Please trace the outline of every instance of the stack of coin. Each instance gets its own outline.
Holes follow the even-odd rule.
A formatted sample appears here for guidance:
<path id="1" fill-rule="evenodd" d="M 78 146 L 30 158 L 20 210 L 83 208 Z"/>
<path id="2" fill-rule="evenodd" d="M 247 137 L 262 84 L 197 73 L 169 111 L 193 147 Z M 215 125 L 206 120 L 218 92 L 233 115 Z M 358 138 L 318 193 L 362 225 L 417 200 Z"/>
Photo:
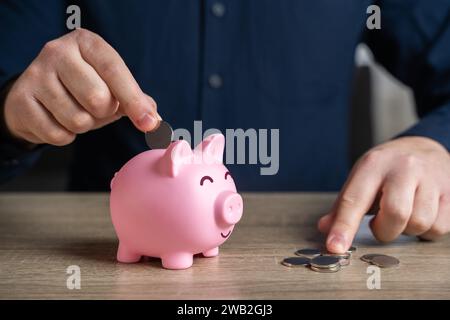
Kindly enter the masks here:
<path id="1" fill-rule="evenodd" d="M 365 254 L 360 258 L 361 260 L 366 262 L 377 266 L 381 268 L 387 268 L 399 266 L 400 262 L 397 258 L 390 256 L 382 254 Z"/>
<path id="2" fill-rule="evenodd" d="M 310 268 L 314 271 L 324 273 L 331 273 L 339 271 L 341 268 L 340 260 L 338 257 L 332 256 L 318 256 L 314 258 L 313 258 L 310 263 Z"/>
<path id="3" fill-rule="evenodd" d="M 350 251 L 346 251 L 348 252 L 341 254 L 331 253 L 327 252 L 322 254 L 322 256 L 329 256 L 338 258 L 341 266 L 348 266 L 350 263 L 350 259 L 352 255 Z"/>
<path id="4" fill-rule="evenodd" d="M 331 253 L 329 252 L 314 248 L 303 248 L 296 251 L 295 253 L 298 257 L 290 257 L 285 259 L 281 262 L 284 266 L 291 267 L 303 266 L 304 267 L 310 267 L 310 269 L 319 272 L 336 272 L 340 270 L 342 266 L 346 266 L 350 264 L 352 253 L 356 251 L 356 247 L 351 246 L 346 253 L 340 254 Z"/>

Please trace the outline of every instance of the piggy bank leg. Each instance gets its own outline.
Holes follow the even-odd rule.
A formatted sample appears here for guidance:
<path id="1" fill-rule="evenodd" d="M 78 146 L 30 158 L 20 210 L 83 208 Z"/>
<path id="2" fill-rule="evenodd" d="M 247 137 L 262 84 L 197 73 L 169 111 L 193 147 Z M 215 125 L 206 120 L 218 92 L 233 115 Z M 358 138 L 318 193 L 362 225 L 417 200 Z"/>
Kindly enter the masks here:
<path id="1" fill-rule="evenodd" d="M 193 262 L 193 255 L 190 253 L 170 253 L 172 254 L 167 254 L 162 256 L 161 258 L 163 267 L 167 269 L 186 269 L 192 266 Z"/>
<path id="2" fill-rule="evenodd" d="M 128 249 L 124 244 L 120 243 L 119 244 L 119 245 L 117 253 L 117 259 L 119 262 L 128 263 L 132 263 L 137 262 L 141 259 L 141 255 L 134 252 Z"/>
<path id="3" fill-rule="evenodd" d="M 208 250 L 202 253 L 204 257 L 214 257 L 218 255 L 219 253 L 219 249 L 220 248 L 216 247 L 215 248 Z"/>

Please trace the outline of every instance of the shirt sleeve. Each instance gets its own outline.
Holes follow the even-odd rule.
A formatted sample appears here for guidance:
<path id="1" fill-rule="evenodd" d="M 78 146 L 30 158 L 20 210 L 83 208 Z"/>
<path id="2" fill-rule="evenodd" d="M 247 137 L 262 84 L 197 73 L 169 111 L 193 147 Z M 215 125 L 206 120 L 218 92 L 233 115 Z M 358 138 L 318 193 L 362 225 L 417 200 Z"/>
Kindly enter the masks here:
<path id="1" fill-rule="evenodd" d="M 34 0 L 1 0 L 0 5 L 0 91 L 2 95 L 0 102 L 0 110 L 3 118 L 3 104 L 8 84 L 24 71 L 38 54 L 45 43 L 62 35 L 66 32 L 65 28 L 66 10 L 66 1 L 58 0 L 48 0 L 44 1 Z M 16 142 L 5 134 L 5 125 L 1 117 L 0 127 L 0 183 L 5 181 L 21 173 L 31 166 L 38 158 L 44 146 L 39 147 L 31 150 Z"/>
<path id="2" fill-rule="evenodd" d="M 367 30 L 365 34 L 365 41 L 373 52 L 376 60 L 400 80 L 412 88 L 415 96 L 417 112 L 420 118 L 419 122 L 404 132 L 399 136 L 424 136 L 438 141 L 450 151 L 450 2 L 445 0 L 404 0 L 400 1 L 390 0 L 377 1 L 381 14 L 381 29 Z"/>

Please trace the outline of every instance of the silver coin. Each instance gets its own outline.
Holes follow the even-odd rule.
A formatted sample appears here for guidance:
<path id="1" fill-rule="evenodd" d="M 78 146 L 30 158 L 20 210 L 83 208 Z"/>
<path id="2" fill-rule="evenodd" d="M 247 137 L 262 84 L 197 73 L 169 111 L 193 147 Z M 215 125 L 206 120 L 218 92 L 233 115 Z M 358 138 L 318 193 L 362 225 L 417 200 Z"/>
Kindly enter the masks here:
<path id="1" fill-rule="evenodd" d="M 347 253 L 352 253 L 356 251 L 358 249 L 356 247 L 352 246 L 347 250 Z"/>
<path id="2" fill-rule="evenodd" d="M 317 256 L 312 259 L 310 263 L 312 267 L 313 266 L 316 268 L 333 268 L 337 266 L 340 266 L 339 262 L 340 258 L 333 256 Z"/>
<path id="3" fill-rule="evenodd" d="M 342 267 L 338 264 L 337 266 L 330 268 L 319 268 L 315 267 L 312 265 L 310 266 L 311 270 L 316 271 L 314 272 L 327 273 L 333 273 L 339 271 L 341 268 Z"/>
<path id="4" fill-rule="evenodd" d="M 340 259 L 350 259 L 351 255 L 351 253 L 345 253 L 339 254 L 341 253 L 337 253 L 325 252 L 327 253 L 323 253 L 322 256 L 327 256 L 336 257 Z"/>
<path id="5" fill-rule="evenodd" d="M 350 259 L 348 258 L 341 258 L 339 261 L 340 266 L 346 266 L 350 265 Z"/>
<path id="6" fill-rule="evenodd" d="M 171 126 L 166 122 L 161 120 L 156 128 L 153 130 L 145 133 L 145 139 L 147 144 L 150 149 L 165 149 L 169 146 L 173 139 L 173 130 Z"/>
<path id="7" fill-rule="evenodd" d="M 305 266 L 309 265 L 310 261 L 310 259 L 305 257 L 288 257 L 290 258 L 285 258 L 281 263 L 285 266 L 290 267 L 294 267 Z"/>
<path id="8" fill-rule="evenodd" d="M 391 256 L 385 255 L 379 255 L 372 258 L 371 263 L 381 268 L 387 268 L 399 266 L 400 262 L 397 258 Z"/>
<path id="9" fill-rule="evenodd" d="M 347 266 L 350 264 L 350 260 L 352 255 L 351 252 L 341 253 L 343 254 L 326 252 L 327 253 L 323 253 L 322 256 L 328 256 L 335 257 L 339 259 L 339 264 L 342 266 Z"/>
<path id="10" fill-rule="evenodd" d="M 365 262 L 370 263 L 372 263 L 372 259 L 377 256 L 381 256 L 383 254 L 366 254 L 362 256 L 361 255 L 360 259 Z"/>
<path id="11" fill-rule="evenodd" d="M 295 252 L 296 255 L 311 258 L 322 255 L 321 254 L 321 250 L 317 249 L 305 248 L 304 249 L 300 249 Z"/>

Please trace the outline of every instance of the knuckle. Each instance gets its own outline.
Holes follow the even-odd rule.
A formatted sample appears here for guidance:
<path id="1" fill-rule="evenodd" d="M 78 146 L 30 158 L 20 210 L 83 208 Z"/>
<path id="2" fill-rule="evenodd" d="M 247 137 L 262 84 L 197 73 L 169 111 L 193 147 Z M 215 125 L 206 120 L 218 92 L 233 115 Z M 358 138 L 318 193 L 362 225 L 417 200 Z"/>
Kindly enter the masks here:
<path id="1" fill-rule="evenodd" d="M 75 138 L 75 135 L 71 134 L 59 129 L 50 129 L 52 130 L 47 130 L 46 136 L 47 140 L 48 143 L 53 145 L 60 146 L 66 145 L 71 143 Z"/>
<path id="2" fill-rule="evenodd" d="M 387 205 L 385 209 L 386 210 L 386 214 L 392 219 L 393 223 L 405 223 L 409 218 L 411 211 L 411 210 L 408 206 L 397 203 Z"/>
<path id="3" fill-rule="evenodd" d="M 40 80 L 41 85 L 37 88 L 36 89 L 36 96 L 41 97 L 39 98 L 44 98 L 45 102 L 45 104 L 48 104 L 54 106 L 62 106 L 64 105 L 64 101 L 59 93 L 55 88 L 53 84 L 49 80 L 44 78 L 41 82 Z"/>
<path id="4" fill-rule="evenodd" d="M 43 56 L 48 59 L 58 59 L 61 55 L 64 49 L 63 50 L 64 47 L 61 40 L 53 40 L 46 43 L 43 48 L 42 53 Z"/>
<path id="5" fill-rule="evenodd" d="M 440 224 L 435 224 L 430 230 L 430 234 L 432 234 L 433 238 L 439 238 L 444 236 L 445 235 L 449 232 L 448 228 Z"/>
<path id="6" fill-rule="evenodd" d="M 112 110 L 111 95 L 105 90 L 95 90 L 86 96 L 86 100 L 87 106 L 94 116 L 98 117 L 102 117 L 106 116 L 111 115 L 114 110 Z"/>
<path id="7" fill-rule="evenodd" d="M 32 63 L 26 70 L 24 74 L 26 74 L 27 77 L 33 80 L 40 78 L 42 71 L 40 67 L 35 63 Z"/>
<path id="8" fill-rule="evenodd" d="M 105 78 L 112 78 L 118 76 L 119 76 L 121 67 L 118 64 L 107 62 L 104 63 L 101 63 L 99 67 L 98 66 L 100 75 L 101 74 L 104 75 Z"/>
<path id="9" fill-rule="evenodd" d="M 344 230 L 348 230 L 352 231 L 354 228 L 353 224 L 346 220 L 341 217 L 337 217 L 334 223 L 334 227 L 335 229 Z"/>
<path id="10" fill-rule="evenodd" d="M 135 93 L 132 97 L 123 103 L 123 106 L 125 110 L 138 109 L 145 109 L 147 104 L 146 103 L 141 97 L 140 95 L 136 94 Z"/>
<path id="11" fill-rule="evenodd" d="M 86 113 L 76 113 L 72 118 L 71 124 L 71 128 L 70 128 L 72 132 L 79 134 L 87 132 L 91 127 L 92 125 L 91 117 Z"/>
<path id="12" fill-rule="evenodd" d="M 403 156 L 402 155 L 401 162 L 406 169 L 417 169 L 417 168 L 420 164 L 420 160 L 416 155 L 408 154 Z"/>
<path id="13" fill-rule="evenodd" d="M 87 30 L 82 28 L 78 28 L 71 32 L 72 36 L 73 36 L 78 39 L 85 39 L 85 38 L 90 36 L 90 32 Z"/>
<path id="14" fill-rule="evenodd" d="M 373 227 L 371 227 L 372 233 L 377 241 L 383 243 L 387 243 L 391 241 L 392 241 L 392 239 L 384 234 L 385 233 L 381 232 L 377 229 Z"/>
<path id="15" fill-rule="evenodd" d="M 88 47 L 90 48 L 94 48 L 96 43 L 102 39 L 99 35 L 93 32 L 86 29 L 80 28 L 78 28 L 72 32 L 73 35 L 77 41 L 77 42 L 82 43 Z"/>
<path id="16" fill-rule="evenodd" d="M 431 226 L 430 220 L 426 217 L 421 215 L 422 216 L 416 216 L 412 217 L 409 223 L 408 229 L 411 229 L 414 233 L 419 234 L 423 233 L 429 230 Z"/>
<path id="17" fill-rule="evenodd" d="M 398 234 L 390 232 L 385 232 L 385 227 L 384 225 L 379 223 L 374 223 L 379 219 L 375 218 L 374 217 L 369 225 L 373 235 L 377 241 L 383 243 L 387 243 L 394 240 L 398 235 Z"/>
<path id="18" fill-rule="evenodd" d="M 363 156 L 361 159 L 361 165 L 364 166 L 372 167 L 380 162 L 384 157 L 384 153 L 382 150 L 378 149 L 373 149 L 375 150 L 372 150 L 363 155 Z"/>
<path id="19" fill-rule="evenodd" d="M 341 205 L 347 207 L 354 205 L 356 202 L 356 198 L 354 196 L 347 194 L 343 194 L 341 200 Z"/>
<path id="20" fill-rule="evenodd" d="M 340 199 L 339 206 L 342 208 L 349 208 L 355 206 L 358 202 L 358 196 L 352 193 L 346 192 L 344 192 L 341 197 Z"/>

